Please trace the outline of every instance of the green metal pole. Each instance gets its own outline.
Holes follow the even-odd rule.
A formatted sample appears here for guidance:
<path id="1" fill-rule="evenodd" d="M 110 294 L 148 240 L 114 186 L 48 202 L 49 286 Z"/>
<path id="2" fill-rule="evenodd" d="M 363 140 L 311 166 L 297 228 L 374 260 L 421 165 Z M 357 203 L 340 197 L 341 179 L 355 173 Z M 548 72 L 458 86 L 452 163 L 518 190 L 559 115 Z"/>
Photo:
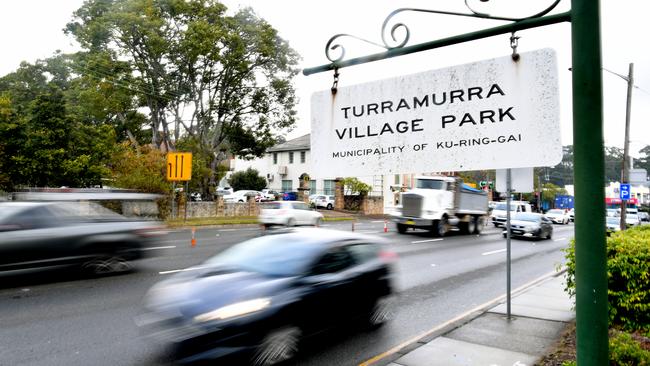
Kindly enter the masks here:
<path id="1" fill-rule="evenodd" d="M 572 35 L 573 128 L 574 150 L 575 200 L 575 220 L 576 266 L 575 270 L 576 290 L 577 340 L 577 364 L 581 366 L 600 365 L 608 365 L 608 316 L 606 258 L 604 168 L 601 57 L 600 19 L 600 2 L 592 0 L 573 0 L 571 13 Z"/>

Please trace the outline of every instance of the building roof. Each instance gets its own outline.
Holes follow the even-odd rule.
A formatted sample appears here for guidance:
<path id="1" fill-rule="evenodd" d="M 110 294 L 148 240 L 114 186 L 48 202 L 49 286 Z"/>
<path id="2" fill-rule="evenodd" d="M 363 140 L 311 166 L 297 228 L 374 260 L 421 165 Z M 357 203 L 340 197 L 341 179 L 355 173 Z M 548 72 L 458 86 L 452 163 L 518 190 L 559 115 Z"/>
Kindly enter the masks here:
<path id="1" fill-rule="evenodd" d="M 294 151 L 299 150 L 310 150 L 310 134 L 307 134 L 291 140 L 290 140 L 280 144 L 274 146 L 268 149 L 267 152 Z"/>

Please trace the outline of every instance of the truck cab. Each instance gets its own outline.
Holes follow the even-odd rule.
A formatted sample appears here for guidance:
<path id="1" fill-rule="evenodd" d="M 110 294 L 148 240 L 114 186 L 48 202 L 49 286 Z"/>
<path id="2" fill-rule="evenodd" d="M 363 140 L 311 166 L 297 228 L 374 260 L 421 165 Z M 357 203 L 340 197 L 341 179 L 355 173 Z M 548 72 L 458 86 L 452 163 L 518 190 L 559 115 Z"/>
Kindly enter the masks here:
<path id="1" fill-rule="evenodd" d="M 480 232 L 487 213 L 488 202 L 486 193 L 463 184 L 462 180 L 456 177 L 438 176 L 422 176 L 416 178 L 413 189 L 401 194 L 400 204 L 393 215 L 393 219 L 396 223 L 398 232 L 403 233 L 409 228 L 417 228 L 430 230 L 441 237 L 455 227 L 466 233 L 475 233 Z"/>

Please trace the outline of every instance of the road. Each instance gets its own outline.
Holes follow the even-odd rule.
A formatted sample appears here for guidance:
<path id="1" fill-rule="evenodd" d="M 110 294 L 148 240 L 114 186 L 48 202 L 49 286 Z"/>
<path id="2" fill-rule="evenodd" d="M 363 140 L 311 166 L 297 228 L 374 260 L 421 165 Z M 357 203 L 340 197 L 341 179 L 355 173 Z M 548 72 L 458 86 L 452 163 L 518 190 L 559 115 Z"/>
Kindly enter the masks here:
<path id="1" fill-rule="evenodd" d="M 57 272 L 25 276 L 0 277 L 0 365 L 168 365 L 169 361 L 161 347 L 142 338 L 133 321 L 147 288 L 176 271 L 199 263 L 235 243 L 262 234 L 258 227 L 201 228 L 196 231 L 196 247 L 191 247 L 189 230 L 173 231 L 154 251 L 156 256 L 137 263 L 134 273 L 98 278 L 80 278 Z M 481 236 L 450 235 L 444 238 L 433 238 L 423 231 L 410 232 L 405 235 L 397 234 L 391 225 L 389 233 L 383 233 L 384 221 L 365 220 L 355 223 L 355 231 L 374 234 L 387 238 L 391 247 L 399 256 L 396 268 L 396 285 L 399 295 L 396 300 L 394 319 L 381 329 L 374 331 L 350 331 L 334 334 L 311 343 L 305 353 L 293 363 L 298 365 L 356 365 L 505 293 L 506 289 L 505 242 L 498 229 L 488 227 Z M 565 260 L 561 249 L 566 247 L 573 234 L 573 225 L 556 225 L 553 239 L 544 241 L 512 240 L 512 285 L 513 289 L 552 271 Z M 326 224 L 327 229 L 352 230 L 352 223 L 343 221 Z"/>

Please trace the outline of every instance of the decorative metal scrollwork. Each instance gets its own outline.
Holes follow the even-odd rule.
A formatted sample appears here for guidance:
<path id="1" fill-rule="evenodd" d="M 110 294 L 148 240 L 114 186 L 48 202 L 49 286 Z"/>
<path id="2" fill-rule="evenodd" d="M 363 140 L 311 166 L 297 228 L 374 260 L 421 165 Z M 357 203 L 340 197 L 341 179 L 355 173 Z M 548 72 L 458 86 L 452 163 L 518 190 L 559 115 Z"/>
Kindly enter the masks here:
<path id="1" fill-rule="evenodd" d="M 477 11 L 472 8 L 469 3 L 470 0 L 465 0 L 465 6 L 469 9 L 470 13 L 464 13 L 416 8 L 400 8 L 393 11 L 387 16 L 382 25 L 381 34 L 382 44 L 374 42 L 348 34 L 338 34 L 334 36 L 327 42 L 325 51 L 327 59 L 334 63 L 344 60 L 345 54 L 345 49 L 341 43 L 335 43 L 335 41 L 342 37 L 349 37 L 388 50 L 405 47 L 410 38 L 410 31 L 407 25 L 402 22 L 391 25 L 389 34 L 387 30 L 388 26 L 392 18 L 396 15 L 403 12 L 408 12 L 433 13 L 437 14 L 461 16 L 485 19 L 517 22 L 528 19 L 538 18 L 547 14 L 555 8 L 561 0 L 556 0 L 548 7 L 542 11 L 530 16 L 518 18 L 495 16 Z M 340 52 L 338 57 L 333 57 L 332 52 L 338 50 Z M 397 36 L 401 29 L 402 36 L 400 41 Z M 386 38 L 387 34 L 390 35 L 391 43 Z M 490 0 L 480 0 L 478 1 L 485 2 Z"/>

